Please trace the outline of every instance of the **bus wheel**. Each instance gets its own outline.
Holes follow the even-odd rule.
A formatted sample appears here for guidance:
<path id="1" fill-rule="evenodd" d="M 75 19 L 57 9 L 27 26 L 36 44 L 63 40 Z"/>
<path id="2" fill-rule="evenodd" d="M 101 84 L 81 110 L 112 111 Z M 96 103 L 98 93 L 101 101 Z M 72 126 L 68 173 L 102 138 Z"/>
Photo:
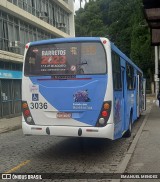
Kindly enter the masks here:
<path id="1" fill-rule="evenodd" d="M 132 117 L 130 115 L 129 127 L 127 131 L 125 132 L 124 137 L 127 138 L 131 136 L 132 130 Z"/>

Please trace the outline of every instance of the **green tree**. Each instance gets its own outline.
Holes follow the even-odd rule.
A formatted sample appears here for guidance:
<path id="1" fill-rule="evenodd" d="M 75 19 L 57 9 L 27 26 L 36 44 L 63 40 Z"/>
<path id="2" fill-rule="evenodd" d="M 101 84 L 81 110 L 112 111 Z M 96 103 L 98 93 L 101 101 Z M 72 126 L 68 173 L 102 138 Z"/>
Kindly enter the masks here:
<path id="1" fill-rule="evenodd" d="M 102 19 L 102 13 L 100 11 L 99 5 L 98 7 L 96 3 L 97 2 L 91 1 L 88 3 L 87 3 L 84 9 L 81 8 L 80 10 L 76 12 L 76 18 L 75 16 L 76 26 L 76 36 L 104 36 L 105 34 L 106 27 L 105 26 Z"/>
<path id="2" fill-rule="evenodd" d="M 85 5 L 84 9 L 79 9 L 76 13 L 75 19 L 76 25 L 76 36 L 99 36 L 103 37 L 103 36 L 107 37 L 123 52 L 129 57 L 142 69 L 144 73 L 147 78 L 152 81 L 154 71 L 153 50 L 150 44 L 150 32 L 144 17 L 142 5 L 142 0 L 95 0 L 89 2 Z"/>
<path id="3" fill-rule="evenodd" d="M 132 20 L 131 20 L 133 27 L 132 25 L 131 44 L 130 56 L 135 62 L 143 71 L 146 77 L 150 79 L 150 80 L 154 79 L 151 77 L 153 77 L 152 75 L 154 71 L 154 62 L 151 60 L 155 60 L 153 58 L 153 48 L 151 47 L 150 32 L 146 22 L 144 18 L 142 6 L 141 1 L 137 0 L 135 0 L 135 3 L 134 12 L 132 15 Z"/>

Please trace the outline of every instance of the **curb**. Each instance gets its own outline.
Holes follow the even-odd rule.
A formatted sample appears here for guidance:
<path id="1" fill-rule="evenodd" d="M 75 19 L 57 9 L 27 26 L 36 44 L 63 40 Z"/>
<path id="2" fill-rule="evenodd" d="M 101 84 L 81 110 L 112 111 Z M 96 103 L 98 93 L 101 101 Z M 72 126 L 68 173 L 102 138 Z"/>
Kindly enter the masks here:
<path id="1" fill-rule="evenodd" d="M 22 126 L 20 125 L 16 125 L 18 126 L 15 126 L 7 128 L 3 128 L 0 132 L 0 134 L 7 133 L 8 132 L 17 130 L 22 128 Z"/>
<path id="2" fill-rule="evenodd" d="M 121 163 L 118 167 L 117 171 L 114 173 L 122 174 L 124 173 L 130 160 L 132 156 L 136 146 L 140 137 L 144 127 L 147 121 L 150 114 L 151 110 L 153 106 L 153 105 L 146 111 L 148 112 L 144 119 L 142 124 L 137 133 L 130 147 Z M 111 182 L 119 182 L 122 180 L 120 179 L 112 179 Z"/>

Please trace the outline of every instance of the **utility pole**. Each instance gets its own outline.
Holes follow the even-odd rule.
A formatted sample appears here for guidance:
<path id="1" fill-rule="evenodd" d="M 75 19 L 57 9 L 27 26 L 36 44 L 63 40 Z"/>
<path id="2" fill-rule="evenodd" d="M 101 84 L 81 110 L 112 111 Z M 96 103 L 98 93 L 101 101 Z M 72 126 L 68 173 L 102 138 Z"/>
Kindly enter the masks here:
<path id="1" fill-rule="evenodd" d="M 156 99 L 159 91 L 159 77 L 158 79 L 159 70 L 158 66 L 160 66 L 158 64 L 160 52 L 160 47 L 159 46 L 155 46 L 155 93 Z"/>

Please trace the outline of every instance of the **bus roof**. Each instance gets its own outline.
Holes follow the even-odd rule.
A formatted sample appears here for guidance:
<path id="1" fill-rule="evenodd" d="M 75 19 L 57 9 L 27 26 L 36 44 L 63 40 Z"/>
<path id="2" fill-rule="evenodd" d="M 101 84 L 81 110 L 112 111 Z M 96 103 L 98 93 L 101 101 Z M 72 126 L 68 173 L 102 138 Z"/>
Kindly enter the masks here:
<path id="1" fill-rule="evenodd" d="M 31 41 L 30 45 L 33 46 L 44 44 L 60 43 L 75 42 L 80 41 L 81 43 L 81 41 L 85 42 L 90 41 L 92 42 L 93 40 L 93 42 L 98 41 L 100 41 L 100 37 L 73 37 L 71 38 L 57 38 L 53 39 L 43 40 L 32 42 Z"/>
<path id="2" fill-rule="evenodd" d="M 36 41 L 34 42 L 30 42 L 31 47 L 32 46 L 35 46 L 43 44 L 61 43 L 74 42 L 80 41 L 81 43 L 81 41 L 86 42 L 90 41 L 90 42 L 94 41 L 93 42 L 97 41 L 97 42 L 101 41 L 100 38 L 102 37 L 70 37 L 68 38 L 59 38 L 51 39 Z M 135 68 L 140 72 L 143 73 L 141 69 L 137 66 L 123 53 L 110 41 L 112 50 L 113 50 L 121 57 L 126 61 L 128 62 Z"/>

